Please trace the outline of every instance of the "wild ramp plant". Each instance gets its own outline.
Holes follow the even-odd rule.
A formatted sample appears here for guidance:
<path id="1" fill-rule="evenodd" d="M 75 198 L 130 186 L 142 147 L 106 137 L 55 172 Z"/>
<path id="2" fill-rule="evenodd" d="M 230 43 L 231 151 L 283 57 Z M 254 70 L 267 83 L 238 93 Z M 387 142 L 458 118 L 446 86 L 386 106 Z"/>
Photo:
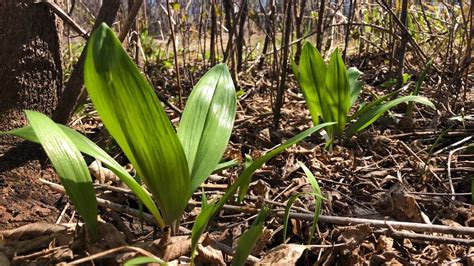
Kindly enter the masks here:
<path id="1" fill-rule="evenodd" d="M 387 111 L 400 103 L 415 102 L 426 105 L 434 109 L 434 105 L 427 98 L 416 95 L 404 96 L 389 100 L 400 91 L 397 91 L 381 97 L 367 104 L 361 104 L 359 109 L 351 115 L 348 113 L 357 100 L 362 88 L 362 84 L 358 79 L 362 73 L 354 67 L 347 70 L 337 48 L 332 54 L 327 65 L 318 51 L 311 43 L 305 42 L 298 66 L 293 63 L 292 68 L 303 94 L 312 118 L 313 124 L 318 125 L 321 117 L 324 122 L 337 122 L 327 128 L 328 138 L 327 144 L 331 144 L 335 139 L 344 135 L 348 138 L 368 127 Z M 346 129 L 346 123 L 350 123 L 348 127 Z"/>
<path id="2" fill-rule="evenodd" d="M 236 109 L 236 93 L 228 68 L 224 64 L 217 65 L 208 71 L 193 88 L 176 132 L 153 90 L 131 60 L 110 28 L 103 23 L 91 36 L 88 42 L 85 66 L 85 84 L 90 97 L 104 125 L 121 148 L 136 170 L 137 174 L 145 184 L 144 188 L 110 156 L 89 139 L 72 129 L 55 123 L 45 116 L 36 112 L 26 111 L 30 125 L 7 133 L 41 144 L 46 151 L 70 197 L 92 234 L 97 237 L 97 206 L 91 178 L 84 161 L 81 152 L 98 160 L 117 175 L 131 190 L 155 218 L 160 227 L 170 226 L 175 233 L 182 215 L 192 195 L 214 170 L 223 167 L 219 163 L 227 146 L 234 122 Z M 223 206 L 226 201 L 238 191 L 240 201 L 245 196 L 253 173 L 267 161 L 315 132 L 333 123 L 325 123 L 305 130 L 250 163 L 219 201 L 210 203 L 203 207 L 200 215 L 194 224 L 192 237 L 194 245 L 206 228 L 208 221 Z"/>

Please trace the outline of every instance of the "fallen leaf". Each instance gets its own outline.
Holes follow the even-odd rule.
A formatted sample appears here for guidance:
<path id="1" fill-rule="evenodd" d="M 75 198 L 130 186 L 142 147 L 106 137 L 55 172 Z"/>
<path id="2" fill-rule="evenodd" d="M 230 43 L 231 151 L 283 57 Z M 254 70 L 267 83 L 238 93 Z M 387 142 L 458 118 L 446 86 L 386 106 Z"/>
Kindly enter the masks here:
<path id="1" fill-rule="evenodd" d="M 205 265 L 207 264 L 218 265 L 226 265 L 226 264 L 223 257 L 222 251 L 212 248 L 214 247 L 208 246 L 203 246 L 202 244 L 198 244 L 196 251 L 197 251 L 197 254 L 195 258 L 196 261 L 201 262 Z"/>
<path id="2" fill-rule="evenodd" d="M 357 245 L 363 242 L 366 237 L 372 233 L 372 230 L 370 226 L 366 224 L 359 224 L 359 225 L 343 227 L 338 227 L 340 228 L 335 229 L 335 234 L 339 234 L 338 241 L 338 242 L 342 242 L 354 245 Z"/>
<path id="3" fill-rule="evenodd" d="M 275 264 L 284 265 L 295 265 L 298 260 L 302 255 L 307 248 L 305 246 L 294 244 L 282 244 L 273 249 L 267 253 L 257 265 L 269 264 L 271 265 Z"/>
<path id="4" fill-rule="evenodd" d="M 422 223 L 427 223 L 426 215 L 423 214 L 420 208 L 413 195 L 408 194 L 402 184 L 396 182 L 391 188 L 388 193 L 380 193 L 375 196 L 379 198 L 378 199 L 375 204 L 376 210 L 383 214 L 391 217 L 397 220 L 402 221 L 406 221 Z"/>

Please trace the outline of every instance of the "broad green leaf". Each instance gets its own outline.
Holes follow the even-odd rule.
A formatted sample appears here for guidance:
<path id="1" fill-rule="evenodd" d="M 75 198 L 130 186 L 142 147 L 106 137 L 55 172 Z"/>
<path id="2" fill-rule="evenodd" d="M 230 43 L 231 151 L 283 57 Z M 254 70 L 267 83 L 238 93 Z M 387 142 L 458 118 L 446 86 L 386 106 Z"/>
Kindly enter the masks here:
<path id="1" fill-rule="evenodd" d="M 244 266 L 247 258 L 258 241 L 262 233 L 265 220 L 270 210 L 268 207 L 264 206 L 250 228 L 241 235 L 238 241 L 237 246 L 231 266 Z"/>
<path id="2" fill-rule="evenodd" d="M 324 123 L 308 129 L 298 134 L 279 146 L 269 151 L 264 155 L 258 158 L 252 162 L 249 166 L 245 168 L 241 175 L 239 176 L 239 180 L 242 179 L 242 183 L 239 190 L 239 201 L 242 201 L 248 190 L 249 184 L 251 180 L 253 173 L 265 163 L 291 146 L 299 142 L 305 138 L 325 127 L 335 124 L 334 122 L 327 122 L 329 123 Z"/>
<path id="3" fill-rule="evenodd" d="M 157 201 L 166 224 L 175 224 L 180 218 L 187 204 L 191 191 L 191 179 L 185 154 L 174 129 L 156 95 L 151 87 L 130 58 L 113 32 L 107 25 L 103 24 L 95 30 L 88 41 L 84 72 L 85 84 L 90 97 L 104 124 L 109 132 L 117 142 L 134 166 L 138 174 L 143 180 Z"/>
<path id="4" fill-rule="evenodd" d="M 177 133 L 187 159 L 188 165 L 192 179 L 192 184 L 191 191 L 195 191 L 205 180 L 212 172 L 222 158 L 226 148 L 232 131 L 236 110 L 236 94 L 232 79 L 226 65 L 222 64 L 218 64 L 206 73 L 200 80 L 193 89 L 190 95 L 183 113 Z"/>
<path id="5" fill-rule="evenodd" d="M 323 102 L 326 97 L 326 89 L 325 84 L 327 67 L 322 57 L 318 51 L 310 42 L 306 42 L 302 50 L 299 65 L 299 74 L 297 78 L 310 112 L 314 125 L 319 125 L 319 115 L 324 117 L 323 110 L 324 106 L 322 106 Z"/>
<path id="6" fill-rule="evenodd" d="M 349 84 L 351 96 L 350 97 L 350 107 L 352 107 L 356 101 L 361 91 L 362 87 L 362 83 L 359 79 L 360 75 L 364 74 L 363 73 L 355 67 L 352 67 L 347 70 L 347 73 Z"/>
<path id="7" fill-rule="evenodd" d="M 435 108 L 434 104 L 425 97 L 417 96 L 405 96 L 393 100 L 383 104 L 378 105 L 373 108 L 369 111 L 363 113 L 355 123 L 350 126 L 347 132 L 348 136 L 351 136 L 356 133 L 364 129 L 370 125 L 374 122 L 387 111 L 397 105 L 401 103 L 408 102 L 415 102 L 426 105 L 434 109 Z"/>
<path id="8" fill-rule="evenodd" d="M 150 196 L 144 188 L 143 189 L 126 170 L 102 149 L 89 139 L 78 132 L 70 128 L 63 125 L 57 124 L 63 131 L 77 148 L 83 153 L 88 155 L 100 161 L 109 169 L 120 178 L 121 181 L 124 182 L 137 197 L 148 209 L 155 218 L 161 227 L 165 225 L 156 205 Z M 22 128 L 13 130 L 6 133 L 40 144 L 40 142 L 30 125 Z"/>
<path id="9" fill-rule="evenodd" d="M 329 128 L 328 132 L 330 136 L 341 135 L 344 129 L 346 123 L 351 101 L 351 93 L 349 87 L 349 83 L 344 63 L 338 49 L 336 49 L 332 54 L 328 66 L 326 76 L 326 84 L 327 92 L 326 97 L 323 101 L 326 103 L 323 107 L 323 117 L 326 122 L 338 122 L 335 126 Z"/>
<path id="10" fill-rule="evenodd" d="M 163 266 L 168 265 L 166 262 L 158 258 L 147 257 L 141 256 L 143 257 L 137 257 L 129 260 L 124 263 L 124 266 L 146 265 L 147 265 L 150 263 L 157 263 Z"/>
<path id="11" fill-rule="evenodd" d="M 80 214 L 94 239 L 98 241 L 98 226 L 97 217 L 98 213 L 96 197 L 89 171 L 82 155 L 65 133 L 48 117 L 40 113 L 32 111 L 25 111 L 28 120 L 34 132 L 53 165 L 60 178 L 62 184 L 75 207 Z"/>

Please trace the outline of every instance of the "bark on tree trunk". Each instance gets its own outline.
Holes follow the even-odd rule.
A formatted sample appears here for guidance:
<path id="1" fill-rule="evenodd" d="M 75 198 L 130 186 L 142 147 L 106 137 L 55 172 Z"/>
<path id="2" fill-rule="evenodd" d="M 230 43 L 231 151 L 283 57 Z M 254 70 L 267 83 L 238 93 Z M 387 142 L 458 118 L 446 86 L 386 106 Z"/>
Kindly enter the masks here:
<path id="1" fill-rule="evenodd" d="M 24 109 L 36 110 L 51 116 L 58 102 L 58 94 L 62 85 L 62 70 L 60 52 L 60 42 L 57 22 L 53 13 L 43 4 L 34 4 L 30 1 L 2 0 L 0 4 L 0 31 L 3 35 L 0 39 L 0 79 L 2 83 L 0 98 L 0 130 L 4 131 L 25 125 Z M 18 142 L 10 137 L 0 137 L 0 153 L 3 153 Z"/>
<path id="2" fill-rule="evenodd" d="M 0 79 L 2 83 L 0 97 L 0 130 L 4 131 L 24 126 L 26 122 L 24 114 L 25 109 L 38 111 L 51 116 L 58 102 L 58 97 L 62 84 L 62 68 L 60 52 L 60 38 L 58 32 L 61 32 L 62 25 L 45 4 L 33 4 L 33 0 L 0 0 Z M 58 197 L 50 194 L 49 189 L 41 187 L 37 181 L 37 177 L 53 174 L 50 170 L 42 171 L 41 166 L 37 159 L 41 157 L 41 149 L 37 145 L 7 136 L 0 136 L 0 229 L 11 227 L 37 220 L 44 220 L 51 221 L 55 211 L 49 210 L 47 206 L 53 206 Z M 48 215 L 51 219 L 44 218 Z"/>

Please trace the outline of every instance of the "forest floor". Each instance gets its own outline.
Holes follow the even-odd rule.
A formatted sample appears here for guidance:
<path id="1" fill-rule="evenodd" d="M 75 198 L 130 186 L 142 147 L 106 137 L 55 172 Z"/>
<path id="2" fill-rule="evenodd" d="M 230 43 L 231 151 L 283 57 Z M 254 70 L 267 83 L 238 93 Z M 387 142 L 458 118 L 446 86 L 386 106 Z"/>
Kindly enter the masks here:
<path id="1" fill-rule="evenodd" d="M 270 161 L 254 174 L 248 195 L 241 205 L 231 202 L 213 219 L 198 249 L 197 261 L 206 264 L 230 263 L 237 239 L 250 225 L 263 204 L 271 207 L 271 214 L 265 223 L 266 229 L 247 262 L 254 262 L 260 259 L 269 263 L 344 265 L 353 264 L 474 263 L 474 220 L 471 193 L 471 180 L 474 176 L 474 152 L 466 146 L 473 142 L 474 128 L 472 121 L 459 122 L 425 107 L 416 106 L 412 122 L 403 117 L 405 106 L 401 106 L 346 143 L 335 142 L 330 151 L 324 149 L 324 140 L 315 134 Z M 189 261 L 190 237 L 189 231 L 199 210 L 201 192 L 195 194 L 182 221 L 182 232 L 178 236 L 164 237 L 156 225 L 136 217 L 138 206 L 136 199 L 126 191 L 113 188 L 122 186 L 112 177 L 104 179 L 103 171 L 96 175 L 98 197 L 108 201 L 100 208 L 102 242 L 91 243 L 81 226 L 77 226 L 76 216 L 66 197 L 40 179 L 59 183 L 53 171 L 47 166 L 26 177 L 13 177 L 0 186 L 3 192 L 0 198 L 0 233 L 0 266 L 9 260 L 13 265 L 70 262 L 90 264 L 91 254 L 101 253 L 94 260 L 94 264 L 118 264 L 146 250 L 166 260 L 185 263 Z M 247 152 L 255 158 L 312 125 L 302 94 L 293 79 L 289 80 L 280 128 L 277 132 L 272 129 L 271 82 L 274 78 L 267 67 L 261 70 L 255 68 L 240 76 L 236 84 L 241 91 L 234 130 L 225 157 L 242 161 Z M 311 189 L 297 161 L 304 162 L 316 176 L 325 198 L 316 235 L 310 245 L 306 245 L 314 207 L 314 197 L 302 195 L 294 204 L 288 230 L 288 241 L 283 243 L 282 216 L 287 200 L 294 194 Z M 126 166 L 126 159 L 107 134 L 92 107 L 88 105 L 71 121 L 71 126 L 85 133 Z M 172 70 L 162 70 L 157 66 L 149 66 L 146 71 L 158 92 L 171 101 L 176 98 L 177 90 Z M 201 188 L 209 198 L 221 195 L 242 170 L 240 165 L 211 176 Z M 387 77 L 373 66 L 360 63 L 364 81 L 363 97 L 370 98 L 370 92 L 380 95 L 386 93 L 377 85 Z M 435 102 L 443 98 L 428 81 L 422 88 L 423 94 Z M 187 95 L 192 85 L 192 80 L 197 81 L 204 71 L 198 71 L 183 79 Z M 474 98 L 470 90 L 464 109 L 474 111 Z M 439 224 L 467 231 L 463 232 L 441 230 Z M 170 117 L 176 123 L 180 114 L 167 108 Z M 403 226 L 389 225 L 385 221 L 407 222 Z M 357 222 L 354 218 L 372 219 L 375 223 Z M 139 249 L 125 248 L 121 246 L 133 246 Z"/>

